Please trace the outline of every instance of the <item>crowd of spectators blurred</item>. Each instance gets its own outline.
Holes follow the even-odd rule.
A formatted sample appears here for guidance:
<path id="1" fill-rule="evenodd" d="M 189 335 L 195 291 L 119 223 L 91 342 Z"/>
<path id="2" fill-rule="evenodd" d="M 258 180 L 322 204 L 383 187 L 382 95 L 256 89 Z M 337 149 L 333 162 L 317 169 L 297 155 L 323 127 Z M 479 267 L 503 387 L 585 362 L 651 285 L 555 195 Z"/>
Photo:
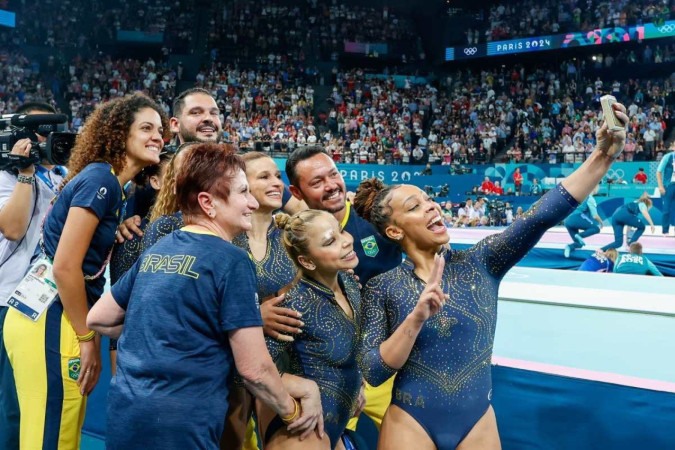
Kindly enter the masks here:
<path id="1" fill-rule="evenodd" d="M 419 57 L 421 45 L 413 23 L 386 7 L 380 8 L 356 5 L 349 6 L 337 2 L 323 3 L 316 0 L 306 0 L 299 2 L 279 2 L 247 0 L 216 7 L 211 19 L 209 29 L 209 43 L 214 59 L 224 55 L 245 60 L 255 58 L 258 63 L 269 68 L 282 67 L 289 63 L 301 64 L 310 59 L 336 60 L 345 47 L 345 42 L 376 43 L 387 43 L 392 52 L 407 54 L 406 60 L 414 60 Z"/>
<path id="2" fill-rule="evenodd" d="M 521 162 L 580 162 L 593 150 L 596 129 L 601 122 L 597 100 L 605 93 L 611 93 L 627 106 L 631 120 L 624 158 L 629 161 L 654 160 L 665 150 L 664 140 L 667 124 L 671 122 L 675 78 L 615 80 L 588 77 L 594 70 L 641 64 L 669 64 L 675 57 L 675 44 L 658 43 L 624 49 L 613 48 L 591 59 L 579 58 L 554 65 L 522 66 L 517 64 L 493 69 L 449 71 L 431 83 L 422 78 L 367 75 L 363 69 L 334 69 L 329 98 L 316 100 L 329 109 L 318 111 L 314 105 L 314 86 L 325 84 L 324 75 L 302 63 L 306 52 L 340 51 L 344 41 L 375 42 L 385 40 L 389 43 L 416 41 L 413 25 L 386 8 L 350 7 L 336 3 L 323 4 L 315 0 L 276 3 L 245 0 L 214 7 L 209 34 L 212 45 L 220 42 L 260 58 L 259 70 L 249 70 L 235 64 L 223 64 L 216 48 L 209 66 L 198 72 L 195 79 L 185 80 L 182 65 L 171 66 L 166 58 L 118 59 L 103 55 L 50 60 L 42 67 L 19 53 L 4 49 L 0 55 L 0 113 L 12 112 L 20 102 L 41 98 L 69 110 L 72 130 L 78 131 L 88 114 L 102 101 L 140 89 L 153 97 L 168 111 L 177 89 L 192 84 L 211 90 L 222 112 L 225 138 L 244 147 L 275 151 L 291 151 L 296 145 L 322 143 L 338 163 L 459 165 L 507 160 Z M 95 0 L 88 8 L 50 0 L 39 8 L 25 1 L 20 8 L 38 19 L 21 23 L 23 43 L 86 46 L 93 33 L 109 33 L 118 29 L 170 33 L 181 40 L 191 37 L 185 26 L 195 9 L 194 1 L 183 2 L 178 9 L 157 0 L 125 0 L 110 6 Z M 558 11 L 558 22 L 613 24 L 661 17 L 674 1 L 659 9 L 648 1 L 603 3 L 568 0 L 557 6 L 549 2 L 524 2 L 518 5 L 529 13 L 520 18 L 529 23 L 551 11 Z M 515 15 L 515 5 L 495 5 L 490 16 L 503 22 Z M 86 13 L 97 19 L 73 28 L 71 22 Z M 167 26 L 167 7 L 176 21 Z"/>
<path id="3" fill-rule="evenodd" d="M 16 12 L 17 22 L 15 29 L 3 29 L 3 43 L 10 43 L 16 46 L 25 44 L 61 48 L 94 49 L 98 45 L 116 42 L 118 30 L 135 31 L 145 33 L 163 33 L 163 44 L 173 51 L 185 50 L 185 44 L 191 39 L 194 27 L 195 0 L 185 0 L 169 2 L 162 0 L 121 0 L 114 2 L 108 2 L 104 0 L 94 0 L 86 2 L 67 0 L 45 0 L 40 2 L 24 1 L 10 2 L 11 11 Z"/>
<path id="4" fill-rule="evenodd" d="M 461 164 L 487 162 L 496 157 L 518 162 L 581 162 L 594 148 L 596 130 L 601 121 L 596 102 L 603 93 L 611 93 L 627 106 L 630 120 L 626 149 L 621 157 L 628 161 L 654 160 L 665 150 L 664 140 L 667 123 L 671 120 L 673 91 L 674 79 L 613 81 L 585 78 L 583 63 L 570 59 L 557 68 L 550 67 L 527 71 L 523 66 L 481 71 L 458 70 L 449 74 L 436 87 L 409 77 L 397 86 L 394 78 L 368 76 L 360 69 L 336 73 L 334 87 L 329 97 L 330 110 L 315 123 L 313 79 L 298 67 L 268 71 L 243 70 L 219 64 L 198 73 L 195 84 L 211 91 L 223 113 L 225 138 L 242 146 L 273 151 L 290 151 L 297 145 L 322 143 L 338 162 L 384 164 Z M 86 117 L 102 100 L 140 90 L 152 95 L 168 112 L 182 71 L 150 58 L 144 62 L 131 59 L 115 60 L 109 57 L 73 60 L 50 81 L 38 75 L 37 68 L 30 60 L 18 53 L 4 53 L 0 61 L 0 112 L 7 113 L 24 101 L 41 98 L 56 104 L 60 95 L 70 109 L 72 130 L 78 131 Z"/>
<path id="5" fill-rule="evenodd" d="M 37 100 L 44 101 L 56 106 L 56 99 L 52 86 L 47 85 L 40 75 L 39 68 L 34 62 L 20 53 L 10 53 L 3 50 L 0 54 L 0 115 L 5 114 L 13 113 L 19 105 L 25 102 Z"/>
<path id="6" fill-rule="evenodd" d="M 597 69 L 604 68 L 612 68 L 616 66 L 643 64 L 658 64 L 669 63 L 675 61 L 675 44 L 669 43 L 665 43 L 653 44 L 645 43 L 645 45 L 638 47 L 637 51 L 635 49 L 616 51 L 605 54 L 600 53 L 594 57 L 593 67 Z"/>
<path id="7" fill-rule="evenodd" d="M 433 109 L 438 104 L 437 89 L 428 84 L 415 84 L 410 78 L 406 78 L 402 86 L 397 86 L 392 78 L 367 78 L 363 70 L 357 69 L 350 71 L 337 73 L 335 83 L 328 102 L 332 105 L 327 118 L 327 126 L 331 135 L 326 147 L 334 156 L 335 160 L 349 163 L 410 164 L 420 164 L 426 161 L 429 146 L 434 146 L 435 142 L 430 142 L 424 129 L 427 125 Z"/>
<path id="8" fill-rule="evenodd" d="M 513 145 L 507 150 L 506 155 L 511 161 L 538 162 L 547 161 L 553 163 L 583 161 L 593 150 L 595 143 L 595 132 L 602 122 L 602 116 L 598 112 L 599 97 L 609 92 L 627 107 L 630 120 L 626 148 L 621 158 L 630 161 L 642 161 L 658 159 L 665 151 L 664 140 L 667 124 L 672 121 L 673 94 L 675 90 L 675 78 L 647 79 L 630 79 L 624 82 L 586 78 L 582 76 L 583 69 L 577 60 L 571 60 L 563 63 L 558 71 L 540 70 L 529 73 L 513 71 L 511 75 L 513 91 L 511 97 L 517 99 L 528 94 L 525 100 L 525 114 L 519 114 Z"/>
<path id="9" fill-rule="evenodd" d="M 484 226 L 509 226 L 515 219 L 524 216 L 524 210 L 520 205 L 514 210 L 512 206 L 509 202 L 504 202 L 477 195 L 476 197 L 467 197 L 464 201 L 457 203 L 453 203 L 449 201 L 440 201 L 439 204 L 443 213 L 443 219 L 447 228 L 481 227 Z"/>
<path id="10" fill-rule="evenodd" d="M 84 121 L 97 105 L 103 101 L 138 91 L 142 91 L 154 98 L 166 112 L 170 113 L 171 104 L 176 93 L 176 84 L 179 77 L 178 71 L 151 58 L 144 62 L 134 59 L 123 59 L 115 60 L 109 57 L 102 57 L 89 59 L 76 58 L 68 64 L 64 75 L 65 85 L 64 99 L 68 104 L 71 114 L 71 129 L 78 132 Z"/>
<path id="11" fill-rule="evenodd" d="M 599 97 L 609 92 L 627 106 L 630 120 L 627 144 L 622 158 L 628 161 L 657 160 L 665 150 L 664 140 L 667 124 L 671 122 L 674 96 L 675 78 L 614 80 L 590 79 L 585 62 L 573 59 L 556 66 L 544 66 L 528 70 L 519 65 L 493 70 L 472 71 L 462 70 L 449 73 L 438 88 L 426 84 L 416 85 L 407 78 L 405 86 L 396 86 L 392 79 L 366 78 L 361 70 L 339 73 L 331 99 L 335 106 L 330 112 L 328 122 L 331 134 L 327 144 L 336 161 L 352 163 L 405 164 L 460 164 L 488 162 L 495 158 L 518 162 L 581 162 L 591 153 L 595 145 L 595 133 L 602 120 L 599 110 Z M 659 46 L 661 52 L 671 55 L 674 48 Z"/>
<path id="12" fill-rule="evenodd" d="M 674 17 L 675 3 L 671 0 L 623 0 L 611 1 L 589 0 L 567 0 L 563 1 L 547 0 L 543 1 L 523 0 L 514 2 L 504 2 L 492 6 L 479 17 L 466 32 L 466 41 L 469 45 L 485 42 L 504 40 L 528 36 L 557 34 L 609 27 L 628 26 L 650 22 L 661 23 Z"/>
<path id="13" fill-rule="evenodd" d="M 251 70 L 242 70 L 229 66 L 214 65 L 208 73 L 201 72 L 197 77 L 196 85 L 211 91 L 222 113 L 225 139 L 242 147 L 267 151 L 291 151 L 295 146 L 316 143 L 318 131 L 315 127 L 313 121 L 314 90 L 301 69 L 293 68 L 267 72 Z"/>

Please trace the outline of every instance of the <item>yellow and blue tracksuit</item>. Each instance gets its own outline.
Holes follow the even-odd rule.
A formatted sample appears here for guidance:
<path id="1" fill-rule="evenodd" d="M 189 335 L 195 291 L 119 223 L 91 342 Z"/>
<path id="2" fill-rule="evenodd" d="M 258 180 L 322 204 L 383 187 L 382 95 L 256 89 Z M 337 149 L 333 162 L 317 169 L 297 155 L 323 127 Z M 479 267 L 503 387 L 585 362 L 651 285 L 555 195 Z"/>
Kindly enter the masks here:
<path id="1" fill-rule="evenodd" d="M 58 297 L 36 323 L 12 308 L 8 311 L 4 322 L 3 337 L 15 383 L 20 413 L 20 450 L 46 449 L 53 450 L 67 450 L 79 448 L 81 431 L 86 407 L 86 398 L 80 394 L 80 389 L 76 382 L 80 373 L 80 349 L 76 334 Z M 99 222 L 85 255 L 82 268 L 85 274 L 100 274 L 115 239 L 115 235 L 124 200 L 121 185 L 108 163 L 91 163 L 70 181 L 62 190 L 45 222 L 43 232 L 44 250 L 47 257 L 53 258 L 70 209 L 75 207 L 87 209 L 98 216 Z M 85 285 L 89 305 L 101 296 L 105 283 L 105 278 L 93 275 Z"/>

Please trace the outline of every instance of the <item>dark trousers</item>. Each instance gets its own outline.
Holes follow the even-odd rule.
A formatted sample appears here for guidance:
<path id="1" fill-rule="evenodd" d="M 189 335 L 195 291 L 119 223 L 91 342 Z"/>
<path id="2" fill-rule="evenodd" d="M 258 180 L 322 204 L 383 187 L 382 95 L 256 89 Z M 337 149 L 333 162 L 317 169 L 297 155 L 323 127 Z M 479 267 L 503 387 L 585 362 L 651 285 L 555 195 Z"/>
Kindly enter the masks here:
<path id="1" fill-rule="evenodd" d="M 605 251 L 610 248 L 620 249 L 623 244 L 623 232 L 625 226 L 630 226 L 636 228 L 635 232 L 628 243 L 636 242 L 641 236 L 645 229 L 645 225 L 639 217 L 628 212 L 625 208 L 621 208 L 612 216 L 612 225 L 614 233 L 614 242 L 603 247 L 602 250 Z"/>
<path id="2" fill-rule="evenodd" d="M 579 234 L 583 238 L 599 233 L 600 229 L 596 221 L 591 218 L 586 214 L 576 213 L 571 215 L 564 221 L 564 225 L 573 241 L 571 247 L 575 249 L 581 248 L 582 246 L 574 240 L 574 235 Z"/>

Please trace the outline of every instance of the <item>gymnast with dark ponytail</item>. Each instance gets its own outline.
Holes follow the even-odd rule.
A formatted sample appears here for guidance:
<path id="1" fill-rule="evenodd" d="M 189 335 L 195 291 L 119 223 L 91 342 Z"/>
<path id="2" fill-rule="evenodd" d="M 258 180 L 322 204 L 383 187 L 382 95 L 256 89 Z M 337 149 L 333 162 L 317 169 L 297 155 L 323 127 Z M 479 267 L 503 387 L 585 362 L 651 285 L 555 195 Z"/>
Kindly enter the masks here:
<path id="1" fill-rule="evenodd" d="M 406 449 L 427 450 L 496 450 L 501 448 L 495 415 L 490 402 L 492 395 L 491 362 L 496 325 L 498 288 L 504 276 L 537 242 L 547 229 L 557 224 L 573 211 L 592 191 L 624 148 L 625 130 L 610 131 L 605 123 L 597 132 L 597 147 L 583 165 L 544 196 L 502 233 L 489 236 L 467 250 L 458 251 L 445 249 L 449 238 L 437 205 L 425 192 L 412 185 L 384 186 L 377 178 L 363 182 L 357 191 L 354 204 L 358 214 L 373 224 L 383 236 L 399 244 L 407 259 L 397 267 L 370 280 L 363 290 L 363 335 L 360 364 L 366 381 L 375 387 L 396 374 L 392 402 L 384 418 L 378 448 L 390 450 Z M 628 122 L 623 105 L 614 104 L 615 114 L 623 124 Z"/>

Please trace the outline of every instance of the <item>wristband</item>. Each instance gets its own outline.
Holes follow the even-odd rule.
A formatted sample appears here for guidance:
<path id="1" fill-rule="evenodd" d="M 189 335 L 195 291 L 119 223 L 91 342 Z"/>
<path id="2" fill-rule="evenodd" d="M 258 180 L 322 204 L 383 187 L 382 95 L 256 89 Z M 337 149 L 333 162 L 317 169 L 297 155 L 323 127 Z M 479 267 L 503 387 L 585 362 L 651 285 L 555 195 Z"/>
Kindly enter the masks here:
<path id="1" fill-rule="evenodd" d="M 92 330 L 88 333 L 84 335 L 77 335 L 77 338 L 78 342 L 88 342 L 93 340 L 96 334 L 96 332 Z"/>
<path id="2" fill-rule="evenodd" d="M 32 185 L 34 181 L 34 176 L 28 176 L 20 174 L 17 176 L 17 180 L 19 183 L 30 184 Z"/>
<path id="3" fill-rule="evenodd" d="M 294 411 L 292 415 L 288 417 L 281 417 L 281 419 L 284 423 L 289 424 L 299 417 L 300 410 L 300 405 L 296 399 L 292 397 L 295 407 Z"/>

